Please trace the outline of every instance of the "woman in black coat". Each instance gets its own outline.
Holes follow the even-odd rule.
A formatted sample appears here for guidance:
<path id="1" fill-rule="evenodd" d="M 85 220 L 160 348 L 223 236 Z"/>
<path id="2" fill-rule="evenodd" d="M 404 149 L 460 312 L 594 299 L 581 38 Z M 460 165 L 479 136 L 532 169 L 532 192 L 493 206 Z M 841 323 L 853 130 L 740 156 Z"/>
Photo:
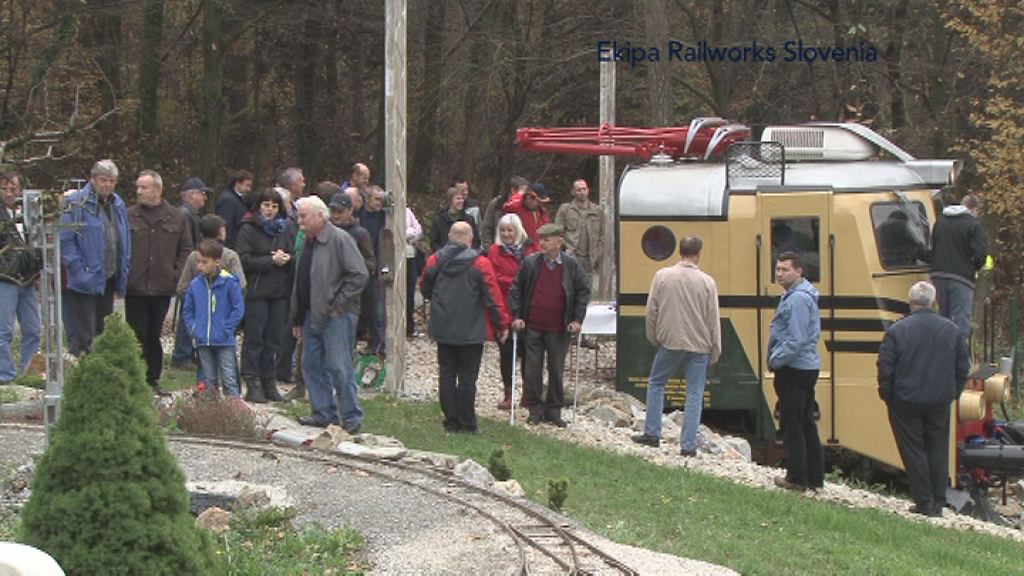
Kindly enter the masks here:
<path id="1" fill-rule="evenodd" d="M 245 335 L 242 351 L 242 379 L 246 384 L 247 390 L 245 399 L 250 402 L 283 401 L 275 381 L 277 353 L 280 347 L 281 328 L 287 321 L 294 270 L 293 256 L 296 236 L 295 224 L 286 216 L 282 196 L 271 188 L 260 193 L 243 219 L 235 245 L 247 279 L 244 323 Z"/>

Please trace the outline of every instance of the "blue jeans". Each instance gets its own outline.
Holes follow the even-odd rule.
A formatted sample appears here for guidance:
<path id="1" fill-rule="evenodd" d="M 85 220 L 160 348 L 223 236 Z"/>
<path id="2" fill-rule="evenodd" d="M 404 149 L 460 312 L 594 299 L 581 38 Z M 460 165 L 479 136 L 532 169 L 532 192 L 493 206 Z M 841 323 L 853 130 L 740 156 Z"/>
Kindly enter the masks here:
<path id="1" fill-rule="evenodd" d="M 314 328 L 308 314 L 303 327 L 302 373 L 310 400 L 313 416 L 323 422 L 339 424 L 338 404 L 341 408 L 341 421 L 346 427 L 361 425 L 363 413 L 359 406 L 352 361 L 355 345 L 355 330 L 358 317 L 353 311 L 331 317 L 322 327 Z"/>
<path id="2" fill-rule="evenodd" d="M 197 346 L 200 362 L 200 374 L 208 375 L 206 382 L 210 388 L 222 388 L 224 396 L 240 396 L 236 366 L 235 346 Z"/>
<path id="3" fill-rule="evenodd" d="M 960 281 L 948 278 L 932 277 L 931 281 L 936 289 L 936 297 L 938 301 L 940 314 L 948 318 L 955 323 L 960 330 L 961 336 L 966 339 L 970 337 L 973 310 L 974 288 Z"/>
<path id="4" fill-rule="evenodd" d="M 648 384 L 646 401 L 647 407 L 644 432 L 648 436 L 660 438 L 661 434 L 665 387 L 668 380 L 678 369 L 681 364 L 685 364 L 686 396 L 684 419 L 680 440 L 681 449 L 691 451 L 696 450 L 696 435 L 700 421 L 710 355 L 680 350 L 669 350 L 660 346 L 653 361 Z"/>
<path id="5" fill-rule="evenodd" d="M 19 372 L 23 372 L 39 349 L 41 329 L 38 303 L 34 285 L 23 287 L 0 281 L 0 382 L 8 382 L 14 379 Z M 17 370 L 14 365 L 11 346 L 13 340 L 15 319 L 21 328 L 21 348 L 20 365 Z"/>

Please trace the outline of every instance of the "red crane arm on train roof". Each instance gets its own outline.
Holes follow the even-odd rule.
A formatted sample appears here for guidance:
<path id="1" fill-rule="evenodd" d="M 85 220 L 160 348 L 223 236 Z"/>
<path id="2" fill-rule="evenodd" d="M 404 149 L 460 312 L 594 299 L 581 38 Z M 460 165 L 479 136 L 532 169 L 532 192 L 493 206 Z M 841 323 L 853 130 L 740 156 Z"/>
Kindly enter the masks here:
<path id="1" fill-rule="evenodd" d="M 686 127 L 643 128 L 612 126 L 606 123 L 596 127 L 523 128 L 517 129 L 517 144 L 522 151 L 636 157 L 648 160 L 655 154 L 664 153 L 674 158 L 700 158 L 705 159 L 723 152 L 734 142 L 749 139 L 751 130 L 746 126 L 730 123 L 722 118 L 696 118 Z"/>

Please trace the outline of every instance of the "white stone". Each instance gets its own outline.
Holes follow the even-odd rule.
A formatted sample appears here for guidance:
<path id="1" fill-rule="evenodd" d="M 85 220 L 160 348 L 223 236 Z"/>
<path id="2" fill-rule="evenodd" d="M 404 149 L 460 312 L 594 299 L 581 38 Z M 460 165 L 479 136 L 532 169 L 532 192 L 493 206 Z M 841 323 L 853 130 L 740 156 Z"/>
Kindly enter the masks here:
<path id="1" fill-rule="evenodd" d="M 495 480 L 492 474 L 484 467 L 471 459 L 468 459 L 455 466 L 454 471 L 455 476 L 468 481 L 484 486 L 488 487 L 494 484 Z"/>

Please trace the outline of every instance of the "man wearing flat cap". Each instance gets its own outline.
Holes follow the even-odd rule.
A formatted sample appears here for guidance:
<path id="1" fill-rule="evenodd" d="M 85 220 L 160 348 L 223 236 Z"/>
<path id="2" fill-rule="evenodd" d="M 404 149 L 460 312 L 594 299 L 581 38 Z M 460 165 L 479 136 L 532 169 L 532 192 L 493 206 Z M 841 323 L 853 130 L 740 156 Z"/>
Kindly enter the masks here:
<path id="1" fill-rule="evenodd" d="M 591 291 L 588 276 L 575 258 L 562 252 L 564 231 L 561 225 L 547 223 L 537 230 L 541 251 L 525 258 L 509 292 L 508 308 L 513 319 L 512 329 L 523 334 L 524 355 L 524 390 L 529 413 L 528 424 L 547 422 L 559 427 L 567 425 L 561 417 L 561 409 L 564 404 L 563 374 L 570 333 L 579 333 L 585 317 Z M 544 394 L 543 371 L 545 356 L 547 360 L 548 388 Z"/>
<path id="2" fill-rule="evenodd" d="M 528 236 L 535 244 L 539 244 L 539 229 L 552 221 L 547 206 L 550 199 L 543 184 L 535 181 L 525 193 L 513 195 L 504 205 L 504 212 L 518 215 Z"/>
<path id="3" fill-rule="evenodd" d="M 207 194 L 213 190 L 207 187 L 199 177 L 191 177 L 183 185 L 181 191 L 182 203 L 180 209 L 185 219 L 191 234 L 193 245 L 197 245 L 202 239 L 200 232 L 201 213 L 206 204 Z"/>

